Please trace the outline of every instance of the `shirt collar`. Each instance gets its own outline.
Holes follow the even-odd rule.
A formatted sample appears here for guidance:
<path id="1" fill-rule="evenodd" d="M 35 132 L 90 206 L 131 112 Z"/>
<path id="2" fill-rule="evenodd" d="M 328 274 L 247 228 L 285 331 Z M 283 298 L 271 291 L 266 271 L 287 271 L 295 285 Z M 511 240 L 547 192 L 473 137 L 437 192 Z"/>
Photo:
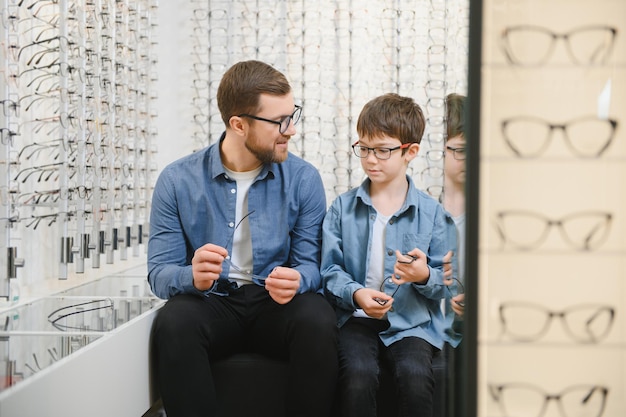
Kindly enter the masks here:
<path id="1" fill-rule="evenodd" d="M 406 178 L 408 182 L 408 192 L 405 200 L 402 206 L 398 212 L 398 214 L 403 213 L 411 208 L 416 212 L 419 205 L 420 193 L 418 189 L 415 186 L 412 179 L 407 174 Z M 367 177 L 360 186 L 356 193 L 356 197 L 364 204 L 371 207 L 372 205 L 371 197 L 369 193 L 369 188 L 372 181 Z"/>

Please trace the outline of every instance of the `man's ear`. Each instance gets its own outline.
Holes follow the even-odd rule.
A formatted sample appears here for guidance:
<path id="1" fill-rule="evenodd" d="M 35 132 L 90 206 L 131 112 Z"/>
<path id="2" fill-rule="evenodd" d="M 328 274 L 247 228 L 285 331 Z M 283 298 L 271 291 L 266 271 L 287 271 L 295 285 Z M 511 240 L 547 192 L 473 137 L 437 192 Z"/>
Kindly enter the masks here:
<path id="1" fill-rule="evenodd" d="M 247 131 L 247 124 L 242 117 L 237 116 L 233 116 L 229 119 L 229 123 L 230 129 L 239 135 L 245 135 Z"/>

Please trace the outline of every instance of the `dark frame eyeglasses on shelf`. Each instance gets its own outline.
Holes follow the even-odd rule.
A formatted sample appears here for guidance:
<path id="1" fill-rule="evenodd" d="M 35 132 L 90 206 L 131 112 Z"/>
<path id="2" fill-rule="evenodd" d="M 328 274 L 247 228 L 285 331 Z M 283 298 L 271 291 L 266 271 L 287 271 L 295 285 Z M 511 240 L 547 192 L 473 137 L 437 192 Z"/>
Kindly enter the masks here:
<path id="1" fill-rule="evenodd" d="M 527 302 L 511 301 L 502 303 L 499 308 L 499 315 L 503 333 L 518 342 L 535 342 L 541 339 L 548 331 L 553 319 L 560 319 L 566 334 L 573 340 L 579 343 L 588 344 L 597 343 L 607 337 L 611 330 L 615 315 L 615 309 L 609 305 L 591 304 L 584 304 L 574 305 L 559 311 L 550 309 L 541 305 Z"/>
<path id="2" fill-rule="evenodd" d="M 601 65 L 606 63 L 611 55 L 617 32 L 616 28 L 604 25 L 592 25 L 578 27 L 564 33 L 556 33 L 547 28 L 534 25 L 517 25 L 504 28 L 501 34 L 501 47 L 505 56 L 511 65 L 522 66 L 540 66 L 546 64 L 554 52 L 554 47 L 558 39 L 563 39 L 571 62 L 577 65 Z"/>
<path id="3" fill-rule="evenodd" d="M 535 116 L 517 116 L 501 120 L 501 130 L 505 143 L 518 158 L 533 158 L 542 155 L 548 147 L 553 136 L 555 130 L 562 130 L 564 141 L 575 156 L 583 158 L 596 158 L 601 156 L 613 141 L 618 124 L 617 120 L 590 115 L 580 117 L 561 124 L 556 124 Z"/>
<path id="4" fill-rule="evenodd" d="M 613 216 L 610 212 L 596 211 L 587 211 L 575 212 L 557 219 L 552 219 L 541 213 L 522 210 L 509 210 L 496 213 L 496 228 L 504 245 L 508 244 L 515 249 L 524 251 L 537 249 L 547 238 L 551 228 L 557 227 L 564 241 L 570 248 L 583 251 L 589 251 L 597 249 L 608 237 Z"/>
<path id="5" fill-rule="evenodd" d="M 569 386 L 556 393 L 548 393 L 542 388 L 529 383 L 519 382 L 502 384 L 488 384 L 488 391 L 493 400 L 497 402 L 502 412 L 504 417 L 524 416 L 543 417 L 551 399 L 557 402 L 561 417 L 575 417 L 579 416 L 596 417 L 601 417 L 604 412 L 609 388 L 598 385 L 575 385 Z"/>

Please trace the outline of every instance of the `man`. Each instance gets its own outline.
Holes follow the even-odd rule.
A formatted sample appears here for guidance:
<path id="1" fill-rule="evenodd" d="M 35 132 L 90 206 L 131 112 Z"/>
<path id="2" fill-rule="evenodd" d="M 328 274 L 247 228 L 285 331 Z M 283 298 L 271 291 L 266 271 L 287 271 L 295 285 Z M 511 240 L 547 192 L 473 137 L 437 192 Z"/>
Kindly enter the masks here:
<path id="1" fill-rule="evenodd" d="M 324 416 L 330 412 L 337 371 L 335 316 L 331 307 L 317 291 L 322 287 L 319 269 L 321 226 L 326 209 L 325 195 L 320 176 L 313 166 L 287 151 L 302 109 L 295 105 L 290 85 L 283 74 L 266 64 L 256 61 L 245 61 L 234 65 L 224 75 L 217 92 L 218 105 L 226 129 L 219 142 L 167 166 L 157 180 L 152 200 L 151 229 L 148 251 L 148 278 L 155 295 L 168 299 L 156 319 L 153 336 L 158 386 L 168 417 L 215 416 L 218 401 L 211 372 L 211 362 L 237 352 L 252 351 L 290 361 L 287 402 L 276 407 L 284 407 L 288 416 Z"/>

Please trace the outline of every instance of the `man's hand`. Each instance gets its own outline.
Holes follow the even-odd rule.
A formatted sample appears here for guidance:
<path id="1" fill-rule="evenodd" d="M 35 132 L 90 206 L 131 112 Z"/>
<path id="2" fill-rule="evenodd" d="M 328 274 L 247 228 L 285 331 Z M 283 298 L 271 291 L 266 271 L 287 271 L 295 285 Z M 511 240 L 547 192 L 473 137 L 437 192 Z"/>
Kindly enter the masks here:
<path id="1" fill-rule="evenodd" d="M 196 250 L 192 259 L 192 266 L 193 284 L 196 289 L 203 291 L 210 289 L 218 278 L 222 270 L 222 263 L 228 254 L 227 250 L 225 248 L 212 244 L 206 244 Z"/>
<path id="2" fill-rule="evenodd" d="M 297 270 L 285 267 L 276 267 L 269 275 L 265 282 L 265 288 L 269 293 L 273 300 L 280 304 L 286 304 L 295 296 L 300 286 L 301 276 Z"/>

